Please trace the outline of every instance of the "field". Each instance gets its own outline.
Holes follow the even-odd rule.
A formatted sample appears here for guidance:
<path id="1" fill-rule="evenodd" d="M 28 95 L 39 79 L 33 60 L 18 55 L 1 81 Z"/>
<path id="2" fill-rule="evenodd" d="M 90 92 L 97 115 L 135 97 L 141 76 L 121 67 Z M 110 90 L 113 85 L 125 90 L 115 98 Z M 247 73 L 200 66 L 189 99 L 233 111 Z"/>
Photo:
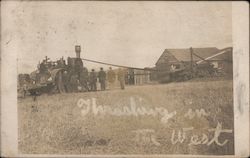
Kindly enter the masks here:
<path id="1" fill-rule="evenodd" d="M 18 99 L 19 152 L 25 154 L 106 154 L 110 155 L 117 154 L 121 155 L 128 154 L 210 154 L 224 155 L 234 154 L 234 136 L 233 131 L 234 127 L 233 118 L 233 84 L 232 80 L 227 80 L 223 81 L 202 81 L 164 84 L 136 86 L 132 86 L 128 87 L 124 90 L 117 89 L 105 91 L 82 93 L 60 94 L 49 95 L 45 94 L 39 97 L 34 102 L 30 96 L 23 99 Z"/>

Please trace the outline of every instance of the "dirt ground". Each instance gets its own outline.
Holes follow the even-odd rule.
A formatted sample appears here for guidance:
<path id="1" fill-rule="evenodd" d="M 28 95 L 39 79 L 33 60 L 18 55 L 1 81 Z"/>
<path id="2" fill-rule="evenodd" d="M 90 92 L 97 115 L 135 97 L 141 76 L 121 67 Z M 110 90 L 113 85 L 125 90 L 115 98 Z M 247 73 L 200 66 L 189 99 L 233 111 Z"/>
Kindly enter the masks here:
<path id="1" fill-rule="evenodd" d="M 233 83 L 231 79 L 226 81 L 203 81 L 136 86 L 130 86 L 123 90 L 117 89 L 97 92 L 44 95 L 38 97 L 34 102 L 30 96 L 23 99 L 18 99 L 19 152 L 25 154 L 103 154 L 110 155 L 117 154 L 121 155 L 128 154 L 209 154 L 223 155 L 234 154 L 234 136 L 233 131 L 234 127 L 233 118 Z M 217 138 L 218 142 L 214 141 L 216 128 L 219 129 L 220 125 L 224 129 L 228 129 L 228 132 L 221 132 Z M 185 139 L 175 143 L 176 138 L 183 133 L 186 129 L 190 130 L 186 132 Z M 100 112 L 93 111 L 93 97 L 99 110 L 106 108 L 106 112 Z M 169 118 L 163 120 L 164 109 L 168 111 Z M 131 97 L 136 107 L 133 114 L 131 108 Z M 87 104 L 91 106 L 87 112 Z M 192 144 L 191 140 L 197 143 L 196 145 Z M 151 112 L 145 112 L 146 109 Z M 227 140 L 225 144 L 222 143 Z"/>

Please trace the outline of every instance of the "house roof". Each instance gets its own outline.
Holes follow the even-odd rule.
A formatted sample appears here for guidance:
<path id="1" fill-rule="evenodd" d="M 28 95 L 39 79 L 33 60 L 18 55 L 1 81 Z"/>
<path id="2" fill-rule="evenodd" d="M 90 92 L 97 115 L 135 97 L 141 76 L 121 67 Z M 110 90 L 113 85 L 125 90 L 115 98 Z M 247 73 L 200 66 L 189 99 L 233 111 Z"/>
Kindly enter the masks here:
<path id="1" fill-rule="evenodd" d="M 163 53 L 158 60 L 156 64 L 164 63 L 169 62 L 187 61 L 191 61 L 191 58 L 190 49 L 165 49 Z M 218 48 L 214 47 L 208 47 L 206 48 L 193 48 L 193 52 L 197 55 L 205 59 L 206 58 L 211 56 L 214 55 L 220 51 Z M 232 52 L 230 53 L 226 53 L 215 57 L 209 60 L 232 60 Z M 193 60 L 195 61 L 199 61 L 202 60 L 198 57 L 194 55 L 193 56 Z"/>

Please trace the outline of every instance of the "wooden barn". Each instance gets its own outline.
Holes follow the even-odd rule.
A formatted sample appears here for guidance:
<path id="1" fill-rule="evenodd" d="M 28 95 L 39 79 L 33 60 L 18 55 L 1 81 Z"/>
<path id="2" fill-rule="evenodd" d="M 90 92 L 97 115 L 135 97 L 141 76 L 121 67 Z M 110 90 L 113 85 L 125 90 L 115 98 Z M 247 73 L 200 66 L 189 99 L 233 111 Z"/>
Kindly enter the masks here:
<path id="1" fill-rule="evenodd" d="M 193 65 L 197 65 L 197 64 L 201 65 L 207 63 L 207 62 L 211 63 L 214 68 L 217 69 L 223 73 L 230 74 L 232 74 L 233 67 L 232 66 L 232 48 L 230 47 L 222 49 L 221 50 L 215 47 L 209 47 L 205 48 L 198 48 L 178 49 L 165 49 L 164 51 L 156 63 L 156 69 L 161 71 L 172 71 L 184 68 L 188 66 L 188 67 L 192 68 L 191 63 L 193 63 Z"/>

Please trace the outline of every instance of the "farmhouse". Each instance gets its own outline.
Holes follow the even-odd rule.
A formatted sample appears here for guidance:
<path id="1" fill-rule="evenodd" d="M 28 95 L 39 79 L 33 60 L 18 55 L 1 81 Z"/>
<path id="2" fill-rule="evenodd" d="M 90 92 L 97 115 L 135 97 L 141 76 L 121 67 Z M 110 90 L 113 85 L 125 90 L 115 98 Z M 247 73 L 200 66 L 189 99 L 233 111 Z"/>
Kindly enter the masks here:
<path id="1" fill-rule="evenodd" d="M 191 66 L 191 61 L 194 65 L 197 64 L 201 64 L 208 63 L 205 61 L 207 61 L 213 65 L 213 67 L 217 69 L 226 73 L 232 74 L 232 48 L 230 47 L 222 49 L 221 50 L 215 47 L 209 47 L 205 48 L 199 48 L 179 49 L 165 49 L 164 51 L 156 63 L 156 68 L 159 70 L 170 71 L 176 69 L 180 69 L 186 66 Z"/>

